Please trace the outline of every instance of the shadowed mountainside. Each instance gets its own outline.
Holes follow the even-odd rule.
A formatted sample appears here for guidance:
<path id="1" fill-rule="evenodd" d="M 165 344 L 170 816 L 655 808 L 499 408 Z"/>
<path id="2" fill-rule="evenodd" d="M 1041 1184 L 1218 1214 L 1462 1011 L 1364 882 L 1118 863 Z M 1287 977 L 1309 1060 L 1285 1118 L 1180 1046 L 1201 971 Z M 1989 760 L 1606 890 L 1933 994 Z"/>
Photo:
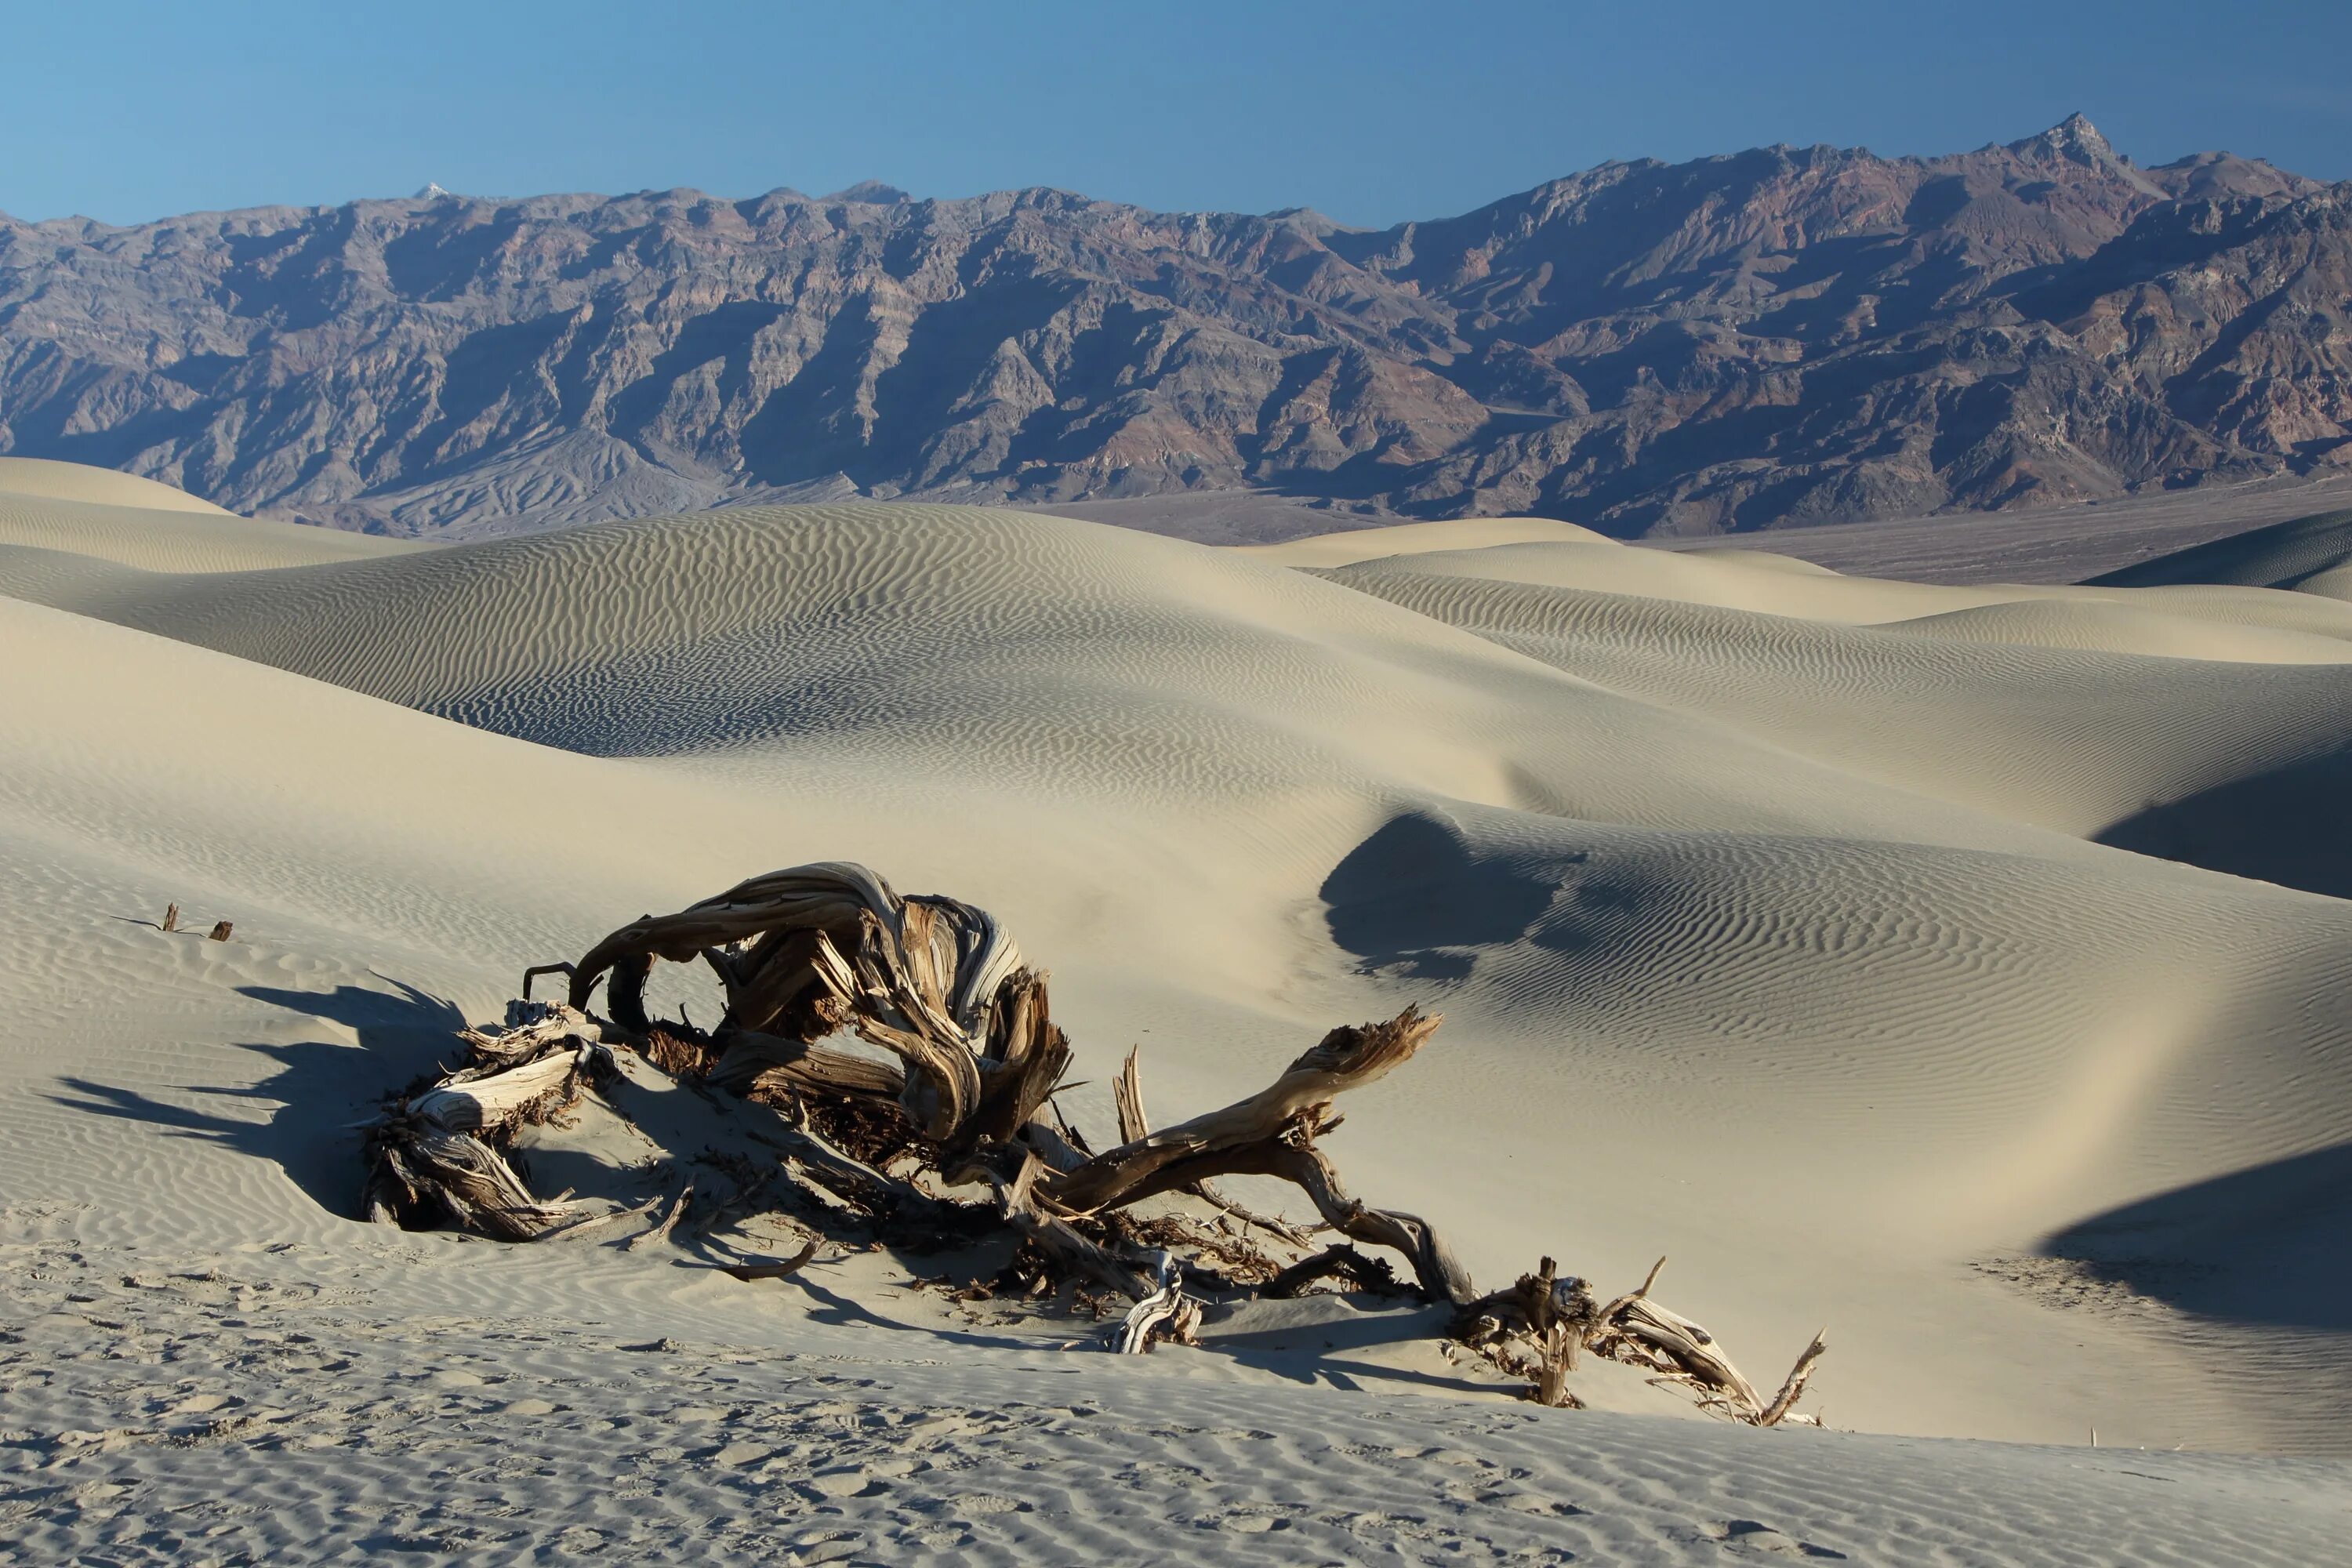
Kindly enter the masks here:
<path id="1" fill-rule="evenodd" d="M 1246 489 L 1318 498 L 1345 514 L 1569 516 L 1619 536 L 1689 535 L 1943 510 L 2044 504 L 2208 479 L 2336 470 L 2352 460 L 2352 228 L 2336 188 L 2221 153 L 2138 170 L 2079 117 L 2029 140 L 1932 160 L 1783 146 L 1683 163 L 1614 163 L 1443 221 L 1352 231 L 1310 212 L 1164 215 L 1044 189 L 928 202 L 876 185 L 814 199 L 785 189 L 738 202 L 687 191 L 493 200 L 448 195 L 187 216 L 134 226 L 0 219 L 0 454 L 65 458 L 163 479 L 232 509 L 400 534 L 501 531 L 748 500 L 908 497 L 1040 505 Z M 1317 532 L 1332 516 L 1298 508 L 1265 526 Z"/>

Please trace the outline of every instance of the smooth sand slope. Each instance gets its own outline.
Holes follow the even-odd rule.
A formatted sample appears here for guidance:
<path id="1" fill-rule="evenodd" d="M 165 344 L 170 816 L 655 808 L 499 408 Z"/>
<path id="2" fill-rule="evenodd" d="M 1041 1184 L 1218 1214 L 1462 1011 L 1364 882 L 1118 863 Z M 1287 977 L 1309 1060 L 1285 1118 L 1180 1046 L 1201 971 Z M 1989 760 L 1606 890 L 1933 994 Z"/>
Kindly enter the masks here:
<path id="1" fill-rule="evenodd" d="M 2337 774 L 2352 740 L 2344 662 L 2352 650 L 2352 615 L 2335 598 L 2231 586 L 2179 585 L 2155 589 L 1939 587 L 1847 578 L 1768 555 L 1671 554 L 1602 543 L 1520 545 L 1370 560 L 1331 572 L 1330 578 L 1626 693 L 1716 720 L 1832 766 L 1990 813 L 2315 890 L 2347 893 L 2338 802 L 2304 781 Z M 2259 813 L 2242 809 L 2250 794 L 2270 803 Z M 2162 847 L 2148 837 L 2157 818 L 2166 823 Z"/>
<path id="2" fill-rule="evenodd" d="M 2342 750 L 2352 689 L 2322 597 L 2249 587 L 1927 602 L 1885 584 L 1887 616 L 1773 600 L 1775 581 L 1819 593 L 1819 572 L 1706 555 L 1680 597 L 1573 537 L 1362 561 L 1325 574 L 1064 519 L 891 505 L 742 511 L 261 570 L 136 556 L 112 521 L 22 498 L 1 506 L 0 651 L 40 678 L 0 684 L 0 985 L 20 1044 L 0 1059 L 0 1244 L 14 1260 L 0 1506 L 47 1557 L 277 1551 L 766 1551 L 898 1560 L 926 1546 L 985 1561 L 1096 1560 L 1143 1542 L 1178 1560 L 1688 1559 L 1810 1547 L 1864 1561 L 2319 1561 L 2351 1495 L 2336 1461 L 2235 1461 L 2082 1446 L 2337 1451 L 2346 1394 L 2342 1159 L 2352 1112 L 2352 903 L 2094 843 L 2145 791 L 2227 792 Z M 1632 1380 L 1590 1379 L 1599 1415 L 1456 1402 L 1481 1384 L 1373 1321 L 1227 1324 L 1220 1349 L 1130 1364 L 1051 1351 L 1079 1325 L 955 1321 L 873 1262 L 755 1288 L 613 1244 L 518 1249 L 355 1225 L 350 1120 L 444 1054 L 453 1021 L 494 1014 L 520 969 L 761 868 L 835 856 L 988 905 L 1047 963 L 1086 1077 L 1140 1041 L 1160 1115 L 1223 1100 L 1330 1025 L 1422 1000 L 1449 1016 L 1425 1056 L 1354 1103 L 1331 1148 L 1366 1196 L 1419 1203 L 1496 1280 L 1546 1250 L 1612 1287 L 1669 1252 L 1671 1292 L 1762 1376 L 1832 1321 L 1821 1399 L 1833 1426 L 2072 1445 L 2040 1449 L 1712 1427 Z M 1934 619 L 2020 604 L 2065 624 L 1991 638 Z M 168 901 L 237 925 L 226 945 L 142 926 Z M 2309 815 L 2241 825 L 2268 852 L 2324 831 Z M 2147 649 L 2202 637 L 2229 657 Z"/>
<path id="3" fill-rule="evenodd" d="M 166 486 L 125 474 L 40 459 L 0 458 L 0 546 L 35 547 L 153 571 L 193 573 L 227 572 L 361 559 L 415 552 L 425 545 L 237 516 Z"/>
<path id="4" fill-rule="evenodd" d="M 1236 546 L 1234 552 L 1288 566 L 1306 568 L 1336 567 L 1381 556 L 1470 550 L 1517 543 L 1612 543 L 1606 536 L 1571 523 L 1539 518 L 1496 518 L 1450 521 L 1407 523 L 1311 536 L 1276 544 Z"/>
<path id="5" fill-rule="evenodd" d="M 48 501 L 62 500 L 135 509 L 143 511 L 184 512 L 218 518 L 235 515 L 219 507 L 170 485 L 127 473 L 75 463 L 16 457 L 0 457 L 0 494 Z"/>

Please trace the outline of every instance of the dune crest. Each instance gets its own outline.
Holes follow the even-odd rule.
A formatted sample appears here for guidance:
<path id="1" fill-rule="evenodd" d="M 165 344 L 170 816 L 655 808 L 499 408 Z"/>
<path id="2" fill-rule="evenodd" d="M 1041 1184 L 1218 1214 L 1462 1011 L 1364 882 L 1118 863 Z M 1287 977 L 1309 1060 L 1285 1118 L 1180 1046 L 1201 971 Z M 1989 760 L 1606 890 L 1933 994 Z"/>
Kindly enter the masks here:
<path id="1" fill-rule="evenodd" d="M 51 500 L 66 500 L 158 510 L 230 516 L 226 510 L 169 484 L 135 475 L 72 462 L 17 457 L 0 457 L 0 493 Z"/>
<path id="2" fill-rule="evenodd" d="M 270 520 L 243 518 L 153 480 L 64 463 L 0 457 L 0 548 L 43 550 L 154 572 L 186 573 L 234 572 L 371 558 L 425 548 L 411 543 Z"/>

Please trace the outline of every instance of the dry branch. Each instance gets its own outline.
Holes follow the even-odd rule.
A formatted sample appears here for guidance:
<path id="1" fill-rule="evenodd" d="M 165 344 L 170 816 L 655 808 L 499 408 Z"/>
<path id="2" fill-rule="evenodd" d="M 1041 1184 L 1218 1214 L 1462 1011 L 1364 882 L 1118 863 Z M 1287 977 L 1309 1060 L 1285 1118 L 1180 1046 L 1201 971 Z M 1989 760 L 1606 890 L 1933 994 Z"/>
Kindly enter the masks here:
<path id="1" fill-rule="evenodd" d="M 1113 1149 L 1056 1181 L 1051 1190 L 1055 1200 L 1076 1213 L 1133 1202 L 1217 1173 L 1262 1171 L 1288 1135 L 1307 1138 L 1328 1123 L 1328 1109 L 1339 1092 L 1374 1081 L 1415 1052 L 1443 1020 L 1411 1007 L 1386 1023 L 1337 1028 L 1298 1058 L 1268 1088 L 1234 1104 Z"/>
<path id="2" fill-rule="evenodd" d="M 646 1231 L 630 1239 L 625 1249 L 635 1251 L 667 1241 L 691 1205 L 694 1194 L 694 1185 L 688 1182 L 674 1194 L 661 1218 Z"/>
<path id="3" fill-rule="evenodd" d="M 1376 1293 L 1411 1293 L 1397 1279 L 1385 1261 L 1371 1258 L 1357 1250 L 1352 1244 L 1339 1244 L 1298 1259 L 1267 1281 L 1260 1293 L 1279 1300 L 1306 1294 L 1309 1286 L 1327 1278 L 1344 1277 L 1359 1290 Z"/>
<path id="4" fill-rule="evenodd" d="M 1114 1084 L 1114 1101 L 1122 1146 L 1130 1146 L 1148 1139 L 1151 1131 L 1140 1089 L 1139 1046 L 1131 1048 Z M 1250 1226 L 1265 1230 L 1297 1248 L 1307 1245 L 1307 1234 L 1276 1218 L 1257 1214 L 1225 1195 L 1204 1179 L 1186 1184 L 1182 1190 Z M 1058 1168 L 1075 1171 L 1075 1164 Z"/>

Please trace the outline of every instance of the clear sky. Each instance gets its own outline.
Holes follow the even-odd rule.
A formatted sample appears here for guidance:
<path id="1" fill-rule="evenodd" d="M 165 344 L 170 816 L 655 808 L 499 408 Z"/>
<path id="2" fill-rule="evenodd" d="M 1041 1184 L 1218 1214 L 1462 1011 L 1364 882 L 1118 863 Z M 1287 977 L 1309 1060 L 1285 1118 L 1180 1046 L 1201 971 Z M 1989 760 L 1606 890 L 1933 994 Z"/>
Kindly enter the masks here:
<path id="1" fill-rule="evenodd" d="M 1271 0 L 1180 3 L 838 0 L 824 5 L 404 0 L 399 4 L 123 4 L 0 0 L 6 89 L 0 95 L 0 210 L 26 219 L 77 214 L 129 223 L 189 210 L 404 195 L 429 181 L 476 195 L 691 186 L 739 197 L 785 185 L 819 195 L 874 177 L 929 196 L 1045 184 L 1164 209 L 1266 210 L 1306 205 L 1360 226 L 1449 215 L 1611 158 L 1686 158 L 1779 142 L 1867 146 L 1882 153 L 1945 153 L 2032 134 L 2079 109 L 2143 164 L 2219 147 L 2326 179 L 2352 178 L 2352 0 L 1810 4 L 1801 0 L 1634 4 Z"/>

